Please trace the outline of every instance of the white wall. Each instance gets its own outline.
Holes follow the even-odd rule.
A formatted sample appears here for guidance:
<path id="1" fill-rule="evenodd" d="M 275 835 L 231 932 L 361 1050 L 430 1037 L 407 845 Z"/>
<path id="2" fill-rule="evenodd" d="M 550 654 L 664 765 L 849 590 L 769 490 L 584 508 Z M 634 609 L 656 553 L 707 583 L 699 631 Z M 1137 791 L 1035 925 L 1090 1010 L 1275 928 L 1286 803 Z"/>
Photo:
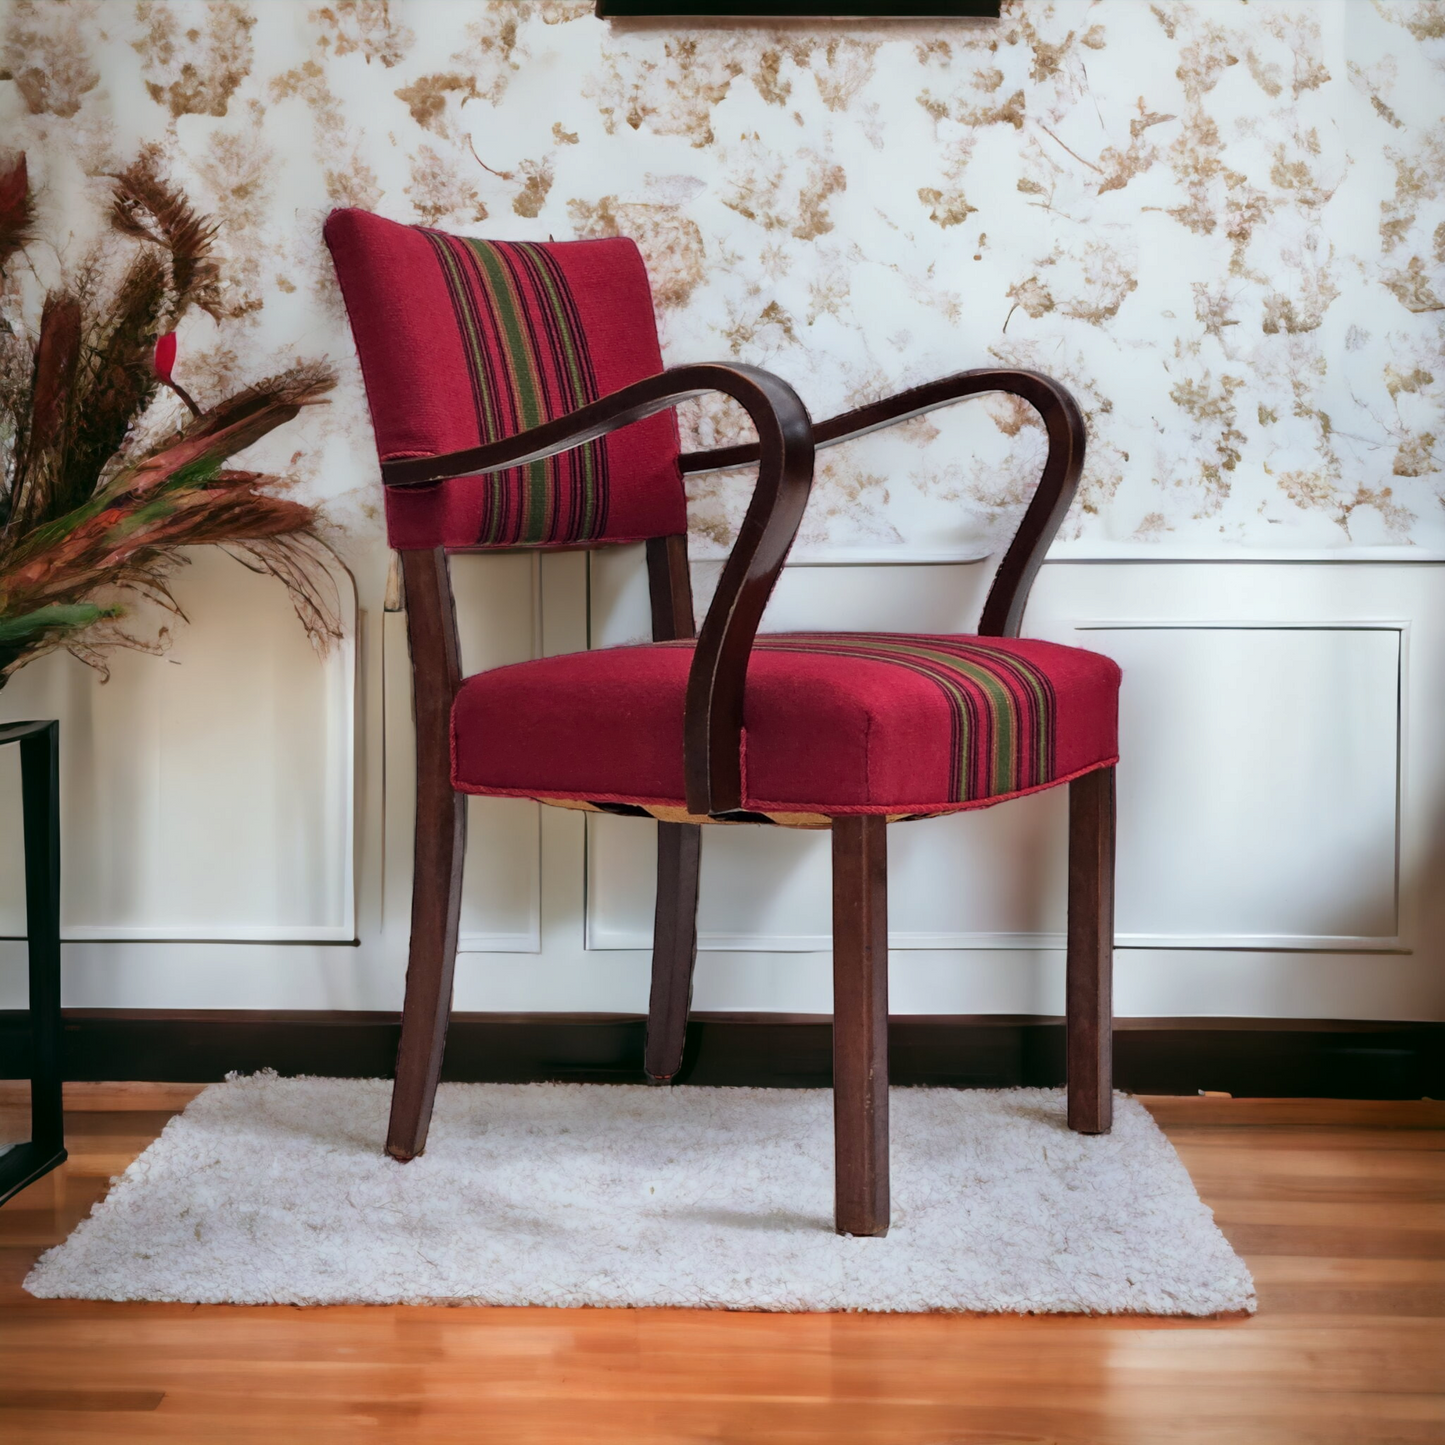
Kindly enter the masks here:
<path id="1" fill-rule="evenodd" d="M 1125 668 L 1120 775 L 1118 1012 L 1124 1015 L 1445 1018 L 1445 953 L 1437 876 L 1445 856 L 1445 564 L 1418 562 L 1124 562 L 1062 557 L 1043 568 L 1025 631 L 1111 653 Z M 399 1002 L 405 955 L 410 861 L 411 721 L 403 615 L 363 608 L 346 653 L 323 665 L 310 655 L 281 599 L 233 563 L 210 557 L 188 581 L 207 602 L 168 658 L 126 657 L 105 687 L 64 656 L 37 663 L 0 695 L 0 717 L 59 715 L 64 733 L 66 1001 L 72 1007 L 393 1008 Z M 641 1010 L 645 1005 L 652 902 L 653 824 L 581 815 L 510 800 L 473 800 L 457 1006 L 477 1010 Z M 1062 790 L 978 813 L 891 829 L 893 1007 L 899 1012 L 1054 1013 L 1061 1011 L 1065 796 Z M 698 1009 L 829 1011 L 828 858 L 825 836 L 788 830 L 712 829 L 705 836 Z M 607 553 L 458 559 L 455 564 L 469 669 L 588 645 L 620 642 L 647 626 L 640 550 Z M 977 611 L 986 565 L 789 567 L 765 626 L 968 628 Z M 0 928 L 21 930 L 14 760 L 0 757 L 1 849 Z M 21 1003 L 23 944 L 5 942 L 2 1006 Z M 245 637 L 225 618 L 245 589 Z"/>
<path id="2" fill-rule="evenodd" d="M 403 617 L 383 611 L 388 561 L 365 401 L 319 227 L 333 204 L 497 238 L 632 233 L 648 257 L 668 362 L 733 357 L 777 369 L 821 416 L 941 372 L 998 361 L 1050 370 L 1077 392 L 1089 416 L 1090 454 L 1080 501 L 1039 581 L 1025 630 L 1114 653 L 1126 667 L 1121 805 L 1119 1005 L 1121 1013 L 1445 1018 L 1445 931 L 1433 910 L 1445 804 L 1441 350 L 1444 40 L 1429 5 L 1281 0 L 1007 0 L 1000 24 L 604 25 L 588 0 L 401 0 L 324 4 L 0 0 L 0 134 L 28 153 L 48 243 L 31 249 L 41 280 L 82 257 L 113 172 L 147 143 L 220 228 L 227 314 L 182 322 L 177 377 L 206 401 L 301 356 L 327 356 L 342 374 L 336 395 L 248 455 L 325 506 L 356 606 L 346 648 L 317 663 L 278 592 L 219 556 L 200 559 L 179 590 L 191 620 L 166 658 L 121 657 L 107 686 L 66 657 L 35 664 L 0 693 L 0 717 L 60 716 L 64 735 L 66 1000 L 73 1007 L 394 1008 L 401 998 L 409 885 L 410 723 Z M 986 402 L 829 454 L 769 626 L 966 627 L 987 581 L 975 559 L 1013 525 L 1038 461 L 1038 431 L 1012 409 Z M 475 804 L 457 1002 L 466 1009 L 641 1009 L 646 994 L 650 827 L 500 801 Z M 1046 795 L 993 812 L 893 829 L 894 1006 L 903 1011 L 1059 1011 L 1063 797 Z M 715 829 L 706 841 L 699 1008 L 827 1010 L 826 855 L 816 836 Z M 644 626 L 644 589 L 635 554 L 469 559 L 457 564 L 470 667 L 626 639 Z M 701 593 L 741 511 L 746 478 L 697 478 L 690 501 Z M 0 936 L 20 929 L 13 758 L 0 752 Z M 0 940 L 0 1006 L 21 1002 L 23 945 Z M 734 421 L 707 407 L 684 418 L 693 440 L 726 436 Z M 4 315 L 23 325 L 29 293 L 0 296 Z"/>

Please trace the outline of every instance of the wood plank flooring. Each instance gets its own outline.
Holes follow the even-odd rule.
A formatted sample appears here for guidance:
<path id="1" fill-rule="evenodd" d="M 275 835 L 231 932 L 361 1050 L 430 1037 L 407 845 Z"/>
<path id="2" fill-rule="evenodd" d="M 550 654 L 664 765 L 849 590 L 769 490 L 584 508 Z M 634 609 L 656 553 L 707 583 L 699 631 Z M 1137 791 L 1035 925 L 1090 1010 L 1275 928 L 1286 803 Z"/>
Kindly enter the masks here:
<path id="1" fill-rule="evenodd" d="M 0 1442 L 35 1442 L 507 1442 L 511 1445 L 691 1445 L 859 1442 L 876 1445 L 1397 1445 L 1445 1441 L 1445 1104 L 1292 1100 L 1148 1099 L 1229 1237 L 1251 1263 L 1260 1292 L 1258 1316 L 1187 1322 L 1124 1318 L 784 1315 L 667 1311 L 196 1307 L 31 1300 L 20 1284 L 35 1256 L 67 1233 L 190 1094 L 186 1086 L 85 1086 L 68 1095 L 71 1160 L 63 1177 L 0 1209 Z M 0 1089 L 0 1124 L 20 1101 L 10 1085 Z"/>

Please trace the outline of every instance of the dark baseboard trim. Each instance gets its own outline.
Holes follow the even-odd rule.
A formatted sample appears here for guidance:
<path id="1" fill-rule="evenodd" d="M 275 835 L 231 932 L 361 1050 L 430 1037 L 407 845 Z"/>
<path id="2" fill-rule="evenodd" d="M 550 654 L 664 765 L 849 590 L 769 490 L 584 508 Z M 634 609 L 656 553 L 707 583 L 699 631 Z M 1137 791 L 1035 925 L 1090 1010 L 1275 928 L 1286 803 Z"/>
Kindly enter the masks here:
<path id="1" fill-rule="evenodd" d="M 1115 1038 L 1116 1086 L 1137 1093 L 1188 1094 L 1214 1089 L 1241 1097 L 1445 1098 L 1445 1023 L 1220 1018 L 1120 1019 Z M 399 1029 L 398 1015 L 376 1012 L 66 1010 L 64 1016 L 64 1075 L 67 1080 L 205 1082 L 270 1067 L 280 1073 L 360 1077 L 390 1076 Z M 641 1083 L 642 1017 L 617 1014 L 459 1014 L 451 1025 L 443 1078 L 456 1081 Z M 895 1084 L 961 1087 L 1058 1086 L 1064 1082 L 1063 1020 L 1039 1016 L 976 1016 L 895 1016 L 890 1023 L 891 1078 Z M 700 1014 L 691 1020 L 681 1083 L 720 1086 L 827 1087 L 831 1079 L 831 1025 L 828 1017 L 768 1014 Z M 29 1075 L 27 1014 L 0 1010 L 0 1078 Z"/>

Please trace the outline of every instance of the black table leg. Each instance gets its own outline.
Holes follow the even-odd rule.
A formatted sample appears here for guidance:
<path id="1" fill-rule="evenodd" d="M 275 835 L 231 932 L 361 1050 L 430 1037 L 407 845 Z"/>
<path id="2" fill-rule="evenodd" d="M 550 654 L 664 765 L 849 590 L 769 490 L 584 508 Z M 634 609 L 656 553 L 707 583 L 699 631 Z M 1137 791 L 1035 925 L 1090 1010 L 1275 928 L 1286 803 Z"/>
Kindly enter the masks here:
<path id="1" fill-rule="evenodd" d="M 32 1123 L 30 1140 L 0 1155 L 0 1203 L 64 1162 L 60 993 L 60 870 L 58 722 L 49 721 L 0 724 L 0 745 L 18 741 L 21 753 L 29 967 L 29 1001 Z"/>

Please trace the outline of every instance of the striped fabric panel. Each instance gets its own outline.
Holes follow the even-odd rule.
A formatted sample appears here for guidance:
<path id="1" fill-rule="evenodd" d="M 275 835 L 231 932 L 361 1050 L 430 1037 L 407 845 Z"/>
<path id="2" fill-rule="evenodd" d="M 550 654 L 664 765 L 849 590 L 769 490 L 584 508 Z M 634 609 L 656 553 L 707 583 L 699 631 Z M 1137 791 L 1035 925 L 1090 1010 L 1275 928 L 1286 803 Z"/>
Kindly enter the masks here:
<path id="1" fill-rule="evenodd" d="M 492 242 L 425 231 L 445 277 L 466 355 L 482 442 L 497 441 L 567 413 L 599 398 L 595 373 L 575 302 L 562 272 L 544 245 Z M 556 456 L 486 477 L 490 492 L 476 546 L 554 545 L 589 541 L 604 534 L 608 499 L 607 450 L 600 439 Z"/>
<path id="2" fill-rule="evenodd" d="M 755 650 L 826 655 L 895 665 L 931 680 L 948 702 L 952 721 L 952 797 L 957 803 L 998 796 L 1044 785 L 1055 777 L 1056 696 L 1049 677 L 1029 661 L 982 638 L 948 638 L 893 634 L 763 634 L 756 639 Z"/>

